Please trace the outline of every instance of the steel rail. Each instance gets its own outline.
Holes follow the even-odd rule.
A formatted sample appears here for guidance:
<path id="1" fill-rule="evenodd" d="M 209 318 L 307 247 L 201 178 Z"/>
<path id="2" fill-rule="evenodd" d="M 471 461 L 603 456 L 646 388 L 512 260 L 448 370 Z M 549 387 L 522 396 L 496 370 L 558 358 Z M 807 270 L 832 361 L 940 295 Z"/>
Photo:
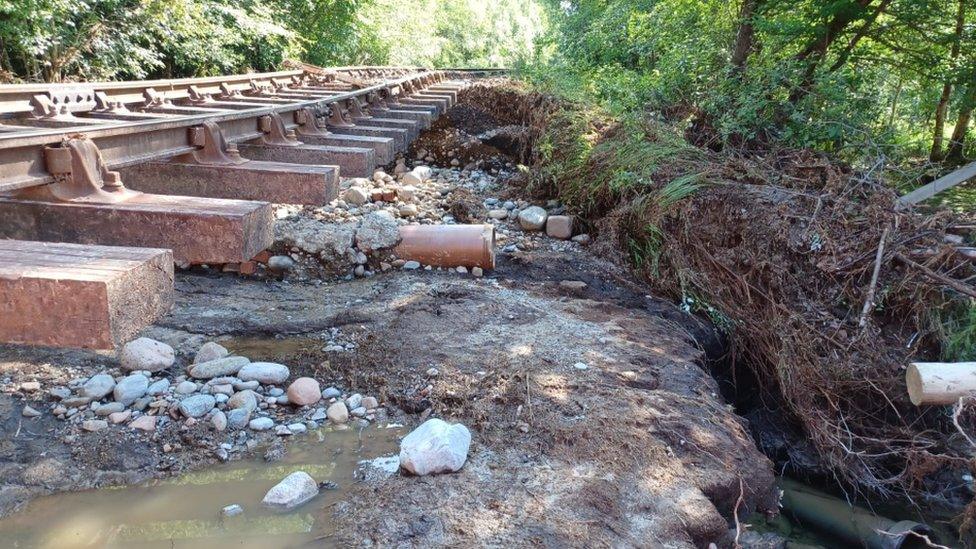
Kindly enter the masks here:
<path id="1" fill-rule="evenodd" d="M 306 108 L 316 108 L 333 103 L 363 96 L 389 88 L 398 94 L 400 84 L 417 79 L 431 73 L 421 72 L 390 80 L 386 80 L 361 89 L 340 92 L 306 100 L 295 100 L 290 103 L 256 107 L 252 109 L 193 115 L 175 115 L 169 119 L 108 123 L 103 125 L 54 128 L 40 128 L 36 131 L 0 133 L 0 193 L 51 183 L 53 179 L 46 169 L 44 158 L 44 147 L 60 143 L 71 134 L 83 134 L 95 142 L 109 168 L 116 168 L 154 160 L 161 160 L 197 149 L 189 143 L 188 128 L 210 121 L 217 123 L 228 142 L 235 143 L 256 139 L 263 135 L 258 125 L 261 117 L 272 114 L 286 114 Z M 217 77 L 212 80 L 226 82 L 229 77 Z"/>
<path id="2" fill-rule="evenodd" d="M 115 81 L 64 83 L 41 83 L 0 85 L 0 118 L 14 118 L 33 113 L 33 107 L 31 101 L 34 95 L 52 93 L 67 93 L 83 89 L 104 92 L 110 100 L 129 104 L 144 101 L 144 92 L 150 88 L 170 94 L 174 92 L 182 92 L 183 98 L 191 86 L 196 86 L 208 93 L 220 91 L 219 86 L 226 83 L 233 90 L 247 89 L 251 81 L 265 84 L 270 83 L 272 79 L 289 80 L 293 77 L 300 77 L 305 73 L 302 69 L 284 71 L 221 76 L 137 81 Z M 401 67 L 368 67 L 340 67 L 327 69 L 327 71 L 339 73 L 356 72 L 382 72 L 399 71 L 422 72 L 418 69 L 408 69 Z"/>

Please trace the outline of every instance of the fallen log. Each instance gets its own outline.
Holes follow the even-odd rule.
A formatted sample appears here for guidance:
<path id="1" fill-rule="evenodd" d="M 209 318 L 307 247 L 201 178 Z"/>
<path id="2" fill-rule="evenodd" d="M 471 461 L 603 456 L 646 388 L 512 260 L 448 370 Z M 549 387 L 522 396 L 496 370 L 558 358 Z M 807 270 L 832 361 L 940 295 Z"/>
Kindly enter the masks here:
<path id="1" fill-rule="evenodd" d="M 928 363 L 916 362 L 909 365 L 906 374 L 906 384 L 911 402 L 917 406 L 930 405 L 947 405 L 955 403 L 961 397 L 976 395 L 976 362 L 944 363 Z"/>

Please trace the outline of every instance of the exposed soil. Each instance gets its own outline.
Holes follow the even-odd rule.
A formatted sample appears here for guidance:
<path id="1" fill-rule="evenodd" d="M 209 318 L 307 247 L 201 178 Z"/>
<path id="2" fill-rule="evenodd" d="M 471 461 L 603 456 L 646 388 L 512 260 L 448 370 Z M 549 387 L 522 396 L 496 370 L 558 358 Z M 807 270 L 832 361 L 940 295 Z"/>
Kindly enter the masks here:
<path id="1" fill-rule="evenodd" d="M 721 353 L 721 345 L 710 325 L 651 295 L 621 267 L 596 257 L 580 245 L 540 237 L 530 246 L 500 254 L 498 267 L 480 279 L 448 270 L 392 271 L 346 281 L 251 280 L 228 274 L 184 272 L 177 275 L 177 303 L 173 311 L 143 334 L 175 346 L 181 365 L 204 341 L 230 339 L 248 348 L 252 359 L 274 359 L 289 365 L 293 377 L 308 374 L 347 389 L 367 392 L 390 404 L 390 416 L 412 428 L 431 415 L 469 426 L 474 439 L 468 461 L 460 473 L 430 477 L 373 478 L 357 483 L 320 523 L 336 522 L 335 542 L 343 546 L 457 546 L 461 545 L 610 546 L 730 546 L 735 526 L 733 515 L 777 511 L 772 465 L 756 448 L 743 421 L 719 395 L 718 385 L 706 372 L 706 351 Z M 13 511 L 29 497 L 47 492 L 135 482 L 150 476 L 175 474 L 213 461 L 217 438 L 201 425 L 150 436 L 119 429 L 77 434 L 48 414 L 28 420 L 19 415 L 25 401 L 45 410 L 44 388 L 117 367 L 114 357 L 85 352 L 0 347 L 0 375 L 7 390 L 0 398 L 0 516 Z M 512 143 L 503 139 L 489 146 L 466 131 L 441 125 L 417 142 L 441 164 L 483 162 L 487 170 Z M 469 190 L 452 197 L 457 220 L 484 221 L 483 195 Z M 326 352 L 321 345 L 333 327 L 357 345 L 354 352 Z M 479 126 L 467 111 L 454 113 L 477 134 L 491 130 L 493 123 Z M 41 392 L 24 394 L 17 389 L 22 381 L 41 381 Z M 471 143 L 470 150 L 452 155 L 460 143 Z M 566 280 L 586 282 L 585 287 L 561 285 Z"/>

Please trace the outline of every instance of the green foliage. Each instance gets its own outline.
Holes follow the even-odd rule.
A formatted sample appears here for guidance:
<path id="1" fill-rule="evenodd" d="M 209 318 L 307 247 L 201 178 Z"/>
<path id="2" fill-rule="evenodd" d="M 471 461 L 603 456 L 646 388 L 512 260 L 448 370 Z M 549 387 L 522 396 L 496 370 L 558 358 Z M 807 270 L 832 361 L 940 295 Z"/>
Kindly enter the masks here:
<path id="1" fill-rule="evenodd" d="M 969 304 L 953 307 L 947 310 L 936 311 L 936 322 L 942 335 L 943 346 L 942 353 L 942 360 L 950 362 L 976 361 L 976 301 L 970 300 Z"/>
<path id="2" fill-rule="evenodd" d="M 385 64 L 448 67 L 502 67 L 536 59 L 535 44 L 547 25 L 544 11 L 536 1 L 506 0 L 487 2 L 475 0 L 0 0 L 0 80 L 12 78 L 28 81 L 90 80 L 198 76 L 277 68 L 286 57 L 297 57 L 317 65 Z"/>
<path id="3" fill-rule="evenodd" d="M 854 162 L 872 162 L 880 155 L 903 164 L 928 153 L 932 141 L 933 115 L 944 83 L 952 84 L 946 139 L 952 131 L 956 116 L 976 99 L 976 94 L 966 92 L 976 76 L 976 2 L 965 3 L 963 33 L 955 34 L 957 0 L 834 0 L 830 2 L 777 0 L 546 0 L 552 32 L 546 39 L 553 53 L 547 67 L 575 74 L 608 110 L 617 113 L 645 110 L 670 121 L 693 125 L 711 144 L 730 145 L 778 143 L 835 152 Z M 754 32 L 741 67 L 732 63 L 743 22 L 749 22 Z M 748 18 L 742 18 L 744 4 L 754 8 Z M 959 44 L 960 55 L 952 55 L 953 44 Z M 545 70 L 533 66 L 536 75 Z"/>

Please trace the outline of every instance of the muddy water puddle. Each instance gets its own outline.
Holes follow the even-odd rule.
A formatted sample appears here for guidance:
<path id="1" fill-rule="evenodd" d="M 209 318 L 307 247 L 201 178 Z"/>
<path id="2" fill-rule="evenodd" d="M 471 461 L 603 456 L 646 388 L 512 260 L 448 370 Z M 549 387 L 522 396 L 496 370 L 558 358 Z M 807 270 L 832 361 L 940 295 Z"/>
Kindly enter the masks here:
<path id="1" fill-rule="evenodd" d="M 35 499 L 22 511 L 0 521 L 0 547 L 65 549 L 98 547 L 123 548 L 223 548 L 252 549 L 333 546 L 330 505 L 344 498 L 344 492 L 355 482 L 354 473 L 367 460 L 383 461 L 382 457 L 395 455 L 402 429 L 394 424 L 358 430 L 319 430 L 290 440 L 285 458 L 273 463 L 264 462 L 258 451 L 256 458 L 227 463 L 164 480 L 155 480 L 139 485 L 60 494 Z M 305 471 L 320 483 L 333 481 L 338 487 L 331 490 L 323 489 L 315 499 L 289 512 L 281 513 L 262 507 L 261 501 L 267 491 L 283 478 L 294 471 Z M 235 517 L 222 517 L 221 508 L 232 504 L 242 505 L 244 513 Z M 394 468 L 398 462 L 393 457 L 385 462 Z"/>

